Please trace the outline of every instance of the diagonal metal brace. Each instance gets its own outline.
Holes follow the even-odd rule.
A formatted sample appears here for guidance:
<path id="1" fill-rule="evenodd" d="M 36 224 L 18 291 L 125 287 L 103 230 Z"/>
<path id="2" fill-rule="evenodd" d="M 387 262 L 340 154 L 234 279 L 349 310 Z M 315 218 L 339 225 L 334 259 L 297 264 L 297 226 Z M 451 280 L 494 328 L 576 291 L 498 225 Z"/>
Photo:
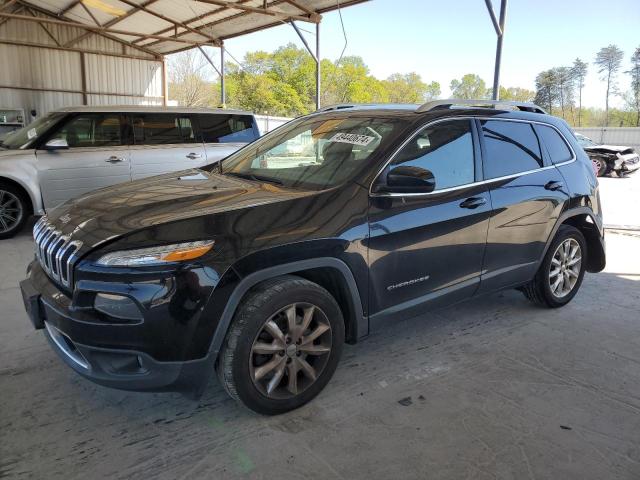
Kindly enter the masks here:
<path id="1" fill-rule="evenodd" d="M 210 64 L 220 77 L 222 77 L 222 75 L 221 71 L 217 68 L 215 64 L 203 48 L 199 45 L 197 47 L 199 50 L 201 52 L 208 62 Z"/>
<path id="2" fill-rule="evenodd" d="M 302 33 L 297 26 L 293 20 L 291 20 L 290 23 L 300 38 L 308 52 L 312 57 L 315 61 L 316 63 L 320 62 L 316 55 L 310 47 Z"/>
<path id="3" fill-rule="evenodd" d="M 486 5 L 493 24 L 497 35 L 502 37 L 502 29 L 500 25 L 499 24 L 492 5 L 491 0 L 485 0 Z"/>

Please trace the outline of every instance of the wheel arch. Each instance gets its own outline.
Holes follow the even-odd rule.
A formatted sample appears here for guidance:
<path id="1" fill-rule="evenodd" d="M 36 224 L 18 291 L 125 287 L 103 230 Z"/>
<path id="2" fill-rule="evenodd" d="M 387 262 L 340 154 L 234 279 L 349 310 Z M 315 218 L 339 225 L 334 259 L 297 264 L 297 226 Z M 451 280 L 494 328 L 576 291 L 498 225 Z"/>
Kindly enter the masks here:
<path id="1" fill-rule="evenodd" d="M 4 184 L 12 186 L 20 191 L 28 202 L 27 208 L 28 206 L 29 211 L 32 215 L 35 210 L 35 204 L 30 192 L 24 185 L 17 180 L 3 175 L 4 176 L 0 176 L 0 184 Z"/>
<path id="2" fill-rule="evenodd" d="M 559 217 L 548 239 L 541 259 L 546 255 L 547 251 L 557 232 L 562 225 L 570 225 L 580 230 L 584 236 L 587 243 L 587 262 L 586 271 L 593 273 L 602 271 L 606 264 L 606 256 L 604 243 L 603 228 L 597 220 L 592 210 L 586 207 L 581 207 L 566 211 Z"/>
<path id="3" fill-rule="evenodd" d="M 361 299 L 355 279 L 349 267 L 341 260 L 331 257 L 313 258 L 269 267 L 252 273 L 243 278 L 234 289 L 226 304 L 211 342 L 209 353 L 217 357 L 232 321 L 234 315 L 240 303 L 249 290 L 260 283 L 270 279 L 285 275 L 296 275 L 318 284 L 327 290 L 333 295 L 342 311 L 345 323 L 345 338 L 348 343 L 354 343 L 360 338 L 368 334 L 368 321 L 363 312 Z"/>

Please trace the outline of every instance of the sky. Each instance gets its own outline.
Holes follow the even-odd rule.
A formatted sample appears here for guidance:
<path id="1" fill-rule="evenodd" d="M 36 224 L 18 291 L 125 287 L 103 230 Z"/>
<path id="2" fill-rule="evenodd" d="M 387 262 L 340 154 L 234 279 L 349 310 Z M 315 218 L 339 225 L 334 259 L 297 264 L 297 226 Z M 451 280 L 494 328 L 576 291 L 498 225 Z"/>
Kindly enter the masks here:
<path id="1" fill-rule="evenodd" d="M 426 82 L 437 81 L 441 84 L 442 97 L 448 97 L 450 81 L 467 73 L 478 73 L 490 87 L 493 81 L 496 36 L 483 0 L 374 0 L 343 9 L 342 16 L 347 37 L 346 55 L 361 55 L 374 77 L 385 78 L 394 73 L 418 72 Z M 640 44 L 640 0 L 509 0 L 503 50 L 501 86 L 535 89 L 535 77 L 540 71 L 559 66 L 570 66 L 577 56 L 590 65 L 583 95 L 583 106 L 604 107 L 605 83 L 600 80 L 593 62 L 598 49 L 616 43 L 624 52 L 623 67 L 618 77 L 620 91 L 629 90 L 630 81 L 623 71 L 629 69 L 630 55 Z M 271 51 L 290 42 L 304 47 L 291 25 L 283 25 L 267 30 L 224 42 L 231 55 L 241 61 L 245 53 L 257 50 Z M 321 57 L 336 61 L 346 45 L 338 12 L 324 14 L 321 26 Z M 298 21 L 310 45 L 315 45 L 315 26 Z M 618 107 L 623 104 L 619 97 L 610 102 Z M 493 0 L 497 15 L 500 1 Z"/>

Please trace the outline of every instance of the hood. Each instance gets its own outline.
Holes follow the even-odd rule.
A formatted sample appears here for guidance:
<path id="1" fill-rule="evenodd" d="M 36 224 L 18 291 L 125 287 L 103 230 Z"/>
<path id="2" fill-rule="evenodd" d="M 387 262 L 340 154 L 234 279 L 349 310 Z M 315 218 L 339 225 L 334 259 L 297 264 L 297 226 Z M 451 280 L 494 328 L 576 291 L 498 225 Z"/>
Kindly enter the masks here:
<path id="1" fill-rule="evenodd" d="M 597 146 L 585 147 L 583 148 L 587 151 L 610 153 L 619 153 L 623 154 L 634 153 L 634 148 L 627 146 L 605 145 L 595 145 Z"/>
<path id="2" fill-rule="evenodd" d="M 0 146 L 0 161 L 6 158 L 14 158 L 18 156 L 26 156 L 24 155 L 33 156 L 33 150 L 25 149 L 27 150 L 21 149 L 7 149 Z"/>
<path id="3" fill-rule="evenodd" d="M 272 184 L 246 181 L 238 178 L 211 173 L 195 169 L 148 178 L 98 190 L 66 203 L 48 213 L 49 221 L 65 234 L 83 241 L 85 248 L 90 248 L 131 232 L 175 221 L 287 200 L 308 195 L 312 193 L 283 188 Z"/>

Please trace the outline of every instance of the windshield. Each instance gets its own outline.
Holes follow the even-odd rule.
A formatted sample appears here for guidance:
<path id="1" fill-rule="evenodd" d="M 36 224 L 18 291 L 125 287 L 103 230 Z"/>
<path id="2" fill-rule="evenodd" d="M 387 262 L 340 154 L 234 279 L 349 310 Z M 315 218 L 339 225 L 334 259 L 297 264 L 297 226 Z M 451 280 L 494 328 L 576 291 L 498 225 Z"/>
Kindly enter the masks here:
<path id="1" fill-rule="evenodd" d="M 587 137 L 579 134 L 575 136 L 577 137 L 578 143 L 583 147 L 588 147 L 597 146 L 597 144 Z"/>
<path id="2" fill-rule="evenodd" d="M 222 161 L 222 174 L 268 182 L 289 187 L 319 190 L 330 188 L 343 183 L 351 178 L 365 166 L 375 153 L 389 143 L 406 123 L 396 118 L 373 118 L 369 117 L 329 118 L 325 115 L 321 117 L 312 116 L 288 123 Z"/>
<path id="3" fill-rule="evenodd" d="M 22 128 L 12 132 L 5 136 L 2 140 L 1 147 L 8 149 L 19 149 L 25 147 L 43 134 L 65 114 L 61 113 L 52 113 L 34 121 L 30 124 Z"/>

